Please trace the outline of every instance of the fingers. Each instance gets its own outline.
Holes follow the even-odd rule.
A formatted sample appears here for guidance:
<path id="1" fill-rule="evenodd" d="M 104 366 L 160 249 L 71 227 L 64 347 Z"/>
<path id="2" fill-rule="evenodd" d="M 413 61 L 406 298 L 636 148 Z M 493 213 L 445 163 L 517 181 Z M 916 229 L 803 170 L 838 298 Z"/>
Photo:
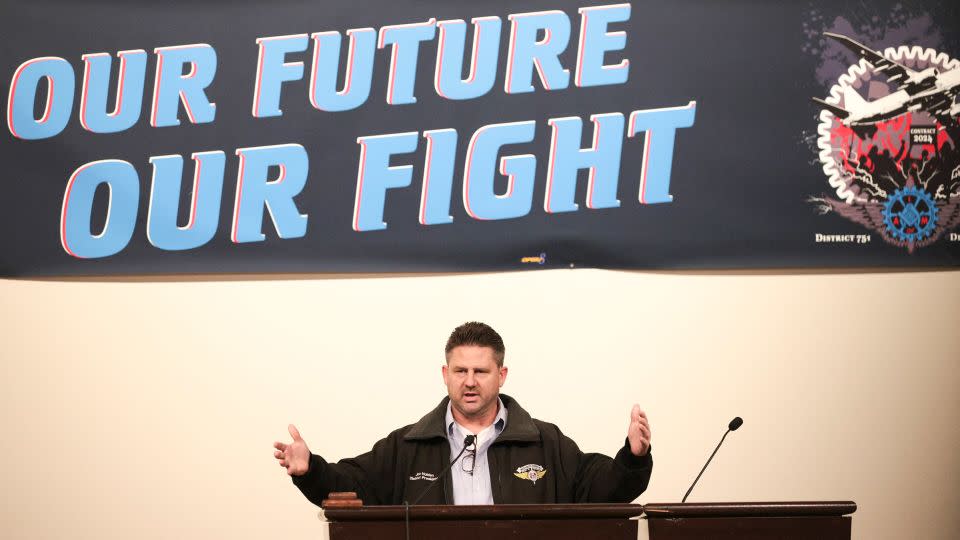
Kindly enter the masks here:
<path id="1" fill-rule="evenodd" d="M 289 469 L 289 463 L 287 460 L 286 453 L 283 451 L 278 450 L 274 452 L 275 459 L 277 459 L 280 466 Z"/>
<path id="2" fill-rule="evenodd" d="M 648 424 L 645 422 L 639 422 L 633 424 L 638 430 L 642 438 L 649 441 L 651 437 L 651 431 Z"/>
<path id="3" fill-rule="evenodd" d="M 631 443 L 631 449 L 638 455 L 644 455 L 649 449 L 652 435 L 648 420 L 645 413 L 638 404 L 634 404 L 631 410 L 631 418 L 628 433 L 628 437 Z"/>
<path id="4" fill-rule="evenodd" d="M 645 413 L 638 404 L 634 404 L 631 411 L 631 425 L 635 423 L 645 427 L 646 431 L 649 432 L 649 425 L 647 417 Z"/>
<path id="5" fill-rule="evenodd" d="M 292 462 L 288 460 L 287 451 L 293 444 L 289 445 L 279 442 L 275 442 L 273 446 L 276 450 L 274 452 L 274 458 L 278 460 L 278 465 L 284 468 L 288 476 L 293 476 Z M 298 432 L 292 424 L 287 428 L 295 441 L 302 441 Z"/>
<path id="6" fill-rule="evenodd" d="M 644 423 L 638 422 L 632 422 L 629 428 L 628 433 L 636 433 L 640 437 L 647 441 L 651 440 L 651 431 L 648 425 Z"/>
<path id="7" fill-rule="evenodd" d="M 631 421 L 642 419 L 647 419 L 645 412 L 640 408 L 639 404 L 634 404 L 631 411 Z"/>
<path id="8" fill-rule="evenodd" d="M 291 468 L 290 464 L 286 457 L 285 453 L 280 451 L 274 451 L 274 457 L 278 460 L 278 464 L 285 469 L 288 475 L 292 475 Z"/>

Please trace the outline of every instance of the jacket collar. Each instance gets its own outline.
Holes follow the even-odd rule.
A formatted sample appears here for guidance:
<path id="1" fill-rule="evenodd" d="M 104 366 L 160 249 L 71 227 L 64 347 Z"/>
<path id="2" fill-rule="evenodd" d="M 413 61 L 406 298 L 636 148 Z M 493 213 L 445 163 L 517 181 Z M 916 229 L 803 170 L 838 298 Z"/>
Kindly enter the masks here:
<path id="1" fill-rule="evenodd" d="M 497 437 L 495 444 L 501 442 L 540 442 L 540 432 L 530 415 L 511 397 L 501 393 L 500 397 L 508 411 L 507 423 L 502 433 Z M 438 438 L 446 439 L 444 421 L 449 397 L 445 397 L 436 408 L 429 412 L 408 430 L 403 439 L 408 441 L 419 440 L 426 440 Z"/>

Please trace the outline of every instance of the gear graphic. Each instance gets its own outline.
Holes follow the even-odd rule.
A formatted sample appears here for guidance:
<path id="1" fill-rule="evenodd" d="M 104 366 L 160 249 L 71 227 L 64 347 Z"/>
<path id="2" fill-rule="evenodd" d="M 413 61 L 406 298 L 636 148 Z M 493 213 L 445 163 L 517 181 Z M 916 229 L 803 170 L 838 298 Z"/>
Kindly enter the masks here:
<path id="1" fill-rule="evenodd" d="M 938 219 L 938 209 L 932 197 L 925 191 L 911 187 L 896 190 L 884 204 L 882 212 L 884 223 L 890 235 L 898 240 L 906 242 L 916 242 L 924 239 L 932 235 L 936 228 Z"/>

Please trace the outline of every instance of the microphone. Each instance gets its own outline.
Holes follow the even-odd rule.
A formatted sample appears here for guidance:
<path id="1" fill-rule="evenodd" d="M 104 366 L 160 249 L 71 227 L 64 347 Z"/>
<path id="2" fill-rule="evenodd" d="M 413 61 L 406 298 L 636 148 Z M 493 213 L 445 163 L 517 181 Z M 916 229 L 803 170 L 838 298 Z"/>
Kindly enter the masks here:
<path id="1" fill-rule="evenodd" d="M 686 500 L 701 476 L 719 449 L 726 437 L 731 431 L 735 431 L 741 427 L 743 423 L 742 417 L 735 417 L 728 425 L 728 430 L 726 431 L 715 449 L 708 459 L 704 466 L 699 473 L 693 483 L 687 491 L 682 500 L 681 503 L 685 503 Z"/>
<path id="2" fill-rule="evenodd" d="M 463 447 L 459 453 L 440 473 L 435 481 L 422 492 L 414 501 L 412 505 L 416 505 L 426 494 L 435 485 L 441 482 L 452 467 L 461 457 L 468 447 L 475 444 L 475 435 L 470 434 L 465 437 Z M 409 520 L 410 504 L 404 501 L 405 511 L 405 539 L 410 540 Z"/>

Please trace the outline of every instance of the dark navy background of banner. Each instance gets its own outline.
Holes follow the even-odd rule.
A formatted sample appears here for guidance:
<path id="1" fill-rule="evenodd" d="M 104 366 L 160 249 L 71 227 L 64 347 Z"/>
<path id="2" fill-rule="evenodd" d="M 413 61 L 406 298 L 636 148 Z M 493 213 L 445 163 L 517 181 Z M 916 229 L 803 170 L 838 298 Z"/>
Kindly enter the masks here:
<path id="1" fill-rule="evenodd" d="M 55 2 L 39 0 L 3 6 L 0 72 L 5 100 L 14 70 L 30 57 L 57 56 L 67 59 L 82 78 L 84 53 L 145 49 L 149 54 L 143 112 L 135 127 L 115 135 L 86 133 L 76 120 L 80 80 L 69 125 L 56 137 L 32 141 L 15 139 L 5 127 L 0 135 L 0 276 L 263 272 L 492 270 L 578 266 L 617 268 L 896 267 L 948 266 L 960 264 L 960 242 L 940 241 L 912 253 L 874 238 L 869 244 L 817 244 L 815 234 L 871 234 L 864 227 L 835 215 L 818 216 L 807 197 L 832 192 L 807 138 L 815 132 L 819 110 L 809 99 L 828 92 L 814 77 L 817 58 L 804 52 L 803 22 L 812 6 L 855 19 L 866 6 L 881 17 L 895 2 L 799 2 L 674 0 L 633 2 L 630 22 L 613 25 L 627 33 L 627 49 L 607 55 L 607 61 L 631 60 L 627 84 L 548 91 L 513 95 L 503 93 L 508 14 L 561 9 L 571 18 L 571 43 L 560 59 L 572 73 L 576 60 L 577 7 L 611 2 L 530 1 L 492 2 L 415 1 L 287 2 Z M 307 97 L 308 78 L 283 84 L 280 118 L 253 118 L 251 109 L 260 37 L 368 27 L 494 15 L 504 20 L 497 80 L 489 94 L 464 102 L 440 98 L 431 86 L 437 40 L 421 45 L 415 105 L 393 106 L 385 104 L 389 51 L 377 50 L 370 98 L 361 108 L 333 114 L 312 109 Z M 586 173 L 577 184 L 577 212 L 546 214 L 542 205 L 552 117 L 578 116 L 584 120 L 584 145 L 592 136 L 591 114 L 682 106 L 697 101 L 695 126 L 677 130 L 669 204 L 641 205 L 637 200 L 643 138 L 625 139 L 618 192 L 620 208 L 592 210 L 585 206 Z M 459 130 L 451 210 L 453 224 L 422 226 L 418 221 L 424 145 L 392 162 L 414 166 L 412 186 L 388 191 L 383 231 L 356 232 L 351 228 L 361 136 L 449 128 Z M 121 253 L 100 259 L 78 259 L 66 254 L 59 241 L 60 215 L 66 181 L 80 165 L 105 158 L 133 163 L 140 177 L 140 204 L 134 236 Z M 221 149 L 228 156 L 217 236 L 200 248 L 180 252 L 159 250 L 148 243 L 145 231 L 152 168 L 148 157 L 180 153 L 185 159 L 184 186 L 192 173 L 191 153 Z M 267 241 L 235 244 L 229 239 L 237 174 L 236 147 L 301 143 L 309 154 L 309 177 L 296 205 L 309 219 L 305 237 L 280 240 L 269 219 L 263 220 Z M 523 218 L 482 222 L 466 215 L 460 194 L 465 149 L 474 130 L 488 124 L 536 120 L 535 142 L 507 147 L 507 154 L 533 153 L 538 159 L 532 211 Z M 214 123 L 191 125 L 181 111 L 181 126 L 158 128 L 149 126 L 149 107 L 155 64 L 154 47 L 209 43 L 219 56 L 216 78 L 206 92 L 217 108 Z M 937 45 L 953 57 L 960 55 L 957 9 L 949 3 L 902 3 L 930 12 L 940 32 Z M 545 264 L 522 264 L 521 258 L 546 254 Z M 94 215 L 105 215 L 105 197 L 100 197 Z M 311 50 L 287 59 L 310 61 Z M 899 43 L 870 43 L 878 49 Z"/>

